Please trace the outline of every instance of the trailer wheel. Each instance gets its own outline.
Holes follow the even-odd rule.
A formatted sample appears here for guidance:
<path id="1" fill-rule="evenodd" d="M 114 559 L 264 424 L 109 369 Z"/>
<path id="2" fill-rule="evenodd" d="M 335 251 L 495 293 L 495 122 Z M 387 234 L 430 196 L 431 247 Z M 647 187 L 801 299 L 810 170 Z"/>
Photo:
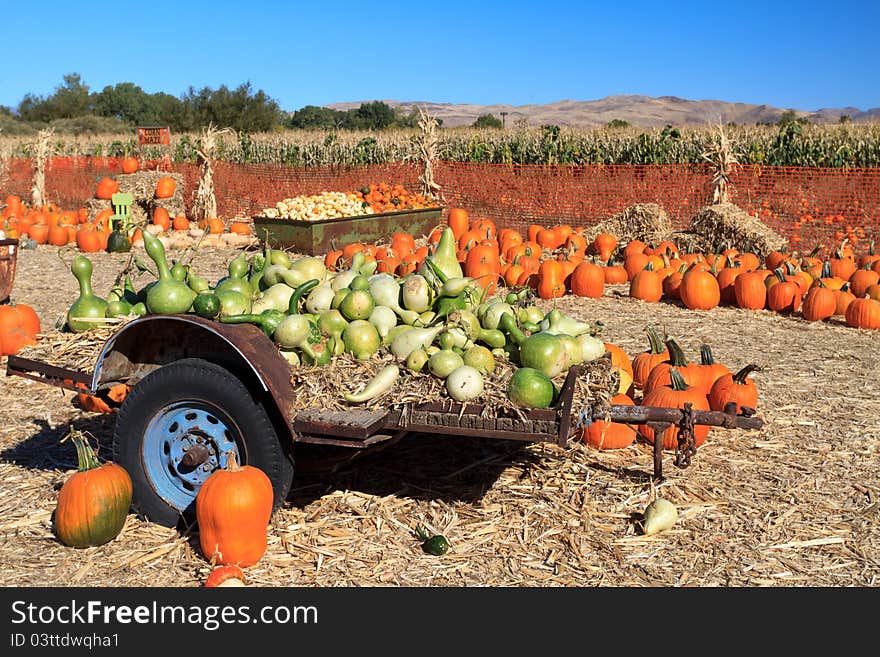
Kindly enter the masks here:
<path id="1" fill-rule="evenodd" d="M 235 452 L 240 463 L 258 467 L 266 473 L 273 485 L 275 509 L 285 500 L 293 479 L 293 459 L 288 450 L 284 449 L 264 404 L 249 391 L 242 381 L 224 368 L 199 358 L 186 358 L 161 367 L 148 374 L 132 388 L 120 408 L 113 439 L 113 460 L 126 468 L 132 479 L 134 488 L 133 505 L 136 511 L 150 520 L 168 526 L 192 522 L 195 517 L 195 500 L 199 489 L 213 470 L 226 465 L 228 452 Z"/>

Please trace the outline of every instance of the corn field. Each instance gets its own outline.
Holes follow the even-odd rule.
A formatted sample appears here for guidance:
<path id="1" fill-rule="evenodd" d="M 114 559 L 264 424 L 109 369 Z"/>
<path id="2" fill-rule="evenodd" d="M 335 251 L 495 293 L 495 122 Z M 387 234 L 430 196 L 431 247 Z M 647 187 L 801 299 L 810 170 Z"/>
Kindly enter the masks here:
<path id="1" fill-rule="evenodd" d="M 718 136 L 713 127 L 650 129 L 623 128 L 573 129 L 553 125 L 536 128 L 517 128 L 505 130 L 479 130 L 471 128 L 447 128 L 438 131 L 437 160 L 507 164 L 687 164 L 703 162 L 702 156 Z M 301 166 L 355 166 L 421 159 L 418 130 L 399 130 L 384 132 L 324 132 L 290 131 L 226 136 L 218 141 L 215 160 L 237 163 Z M 880 123 L 820 125 L 792 123 L 785 126 L 726 126 L 726 133 L 733 143 L 738 162 L 745 164 L 815 167 L 880 167 Z M 158 159 L 170 153 L 163 147 L 139 146 L 134 135 L 56 136 L 54 155 L 118 157 L 132 152 L 146 159 Z M 198 162 L 197 133 L 172 135 L 170 154 L 174 162 Z M 31 138 L 0 137 L 0 151 L 7 156 L 32 157 L 35 146 Z"/>

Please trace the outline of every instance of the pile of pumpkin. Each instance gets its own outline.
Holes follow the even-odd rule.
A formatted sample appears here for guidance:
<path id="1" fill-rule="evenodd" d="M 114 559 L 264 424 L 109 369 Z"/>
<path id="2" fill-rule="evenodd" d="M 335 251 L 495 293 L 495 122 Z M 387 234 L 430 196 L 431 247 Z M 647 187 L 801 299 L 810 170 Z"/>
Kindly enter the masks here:
<path id="1" fill-rule="evenodd" d="M 708 410 L 741 413 L 745 408 L 748 413 L 757 410 L 758 393 L 757 384 L 748 376 L 759 367 L 751 363 L 733 373 L 726 365 L 715 361 L 709 345 L 702 344 L 700 362 L 689 361 L 675 339 L 667 337 L 664 344 L 653 327 L 648 327 L 649 348 L 631 358 L 618 346 L 605 343 L 614 364 L 627 375 L 623 380 L 632 382 L 625 392 L 621 389 L 612 399 L 612 404 L 681 408 L 688 402 L 697 410 Z M 653 431 L 648 425 L 634 425 L 598 420 L 585 427 L 582 436 L 584 442 L 598 449 L 620 449 L 633 444 L 638 435 L 652 445 L 655 437 Z M 678 442 L 678 428 L 672 425 L 663 436 L 663 449 L 675 450 Z M 694 428 L 695 447 L 702 445 L 708 436 L 711 427 L 697 424 Z"/>
<path id="2" fill-rule="evenodd" d="M 53 203 L 38 207 L 27 206 L 17 195 L 8 195 L 0 212 L 0 233 L 7 238 L 22 240 L 22 246 L 26 246 L 26 240 L 32 240 L 34 245 L 46 244 L 59 247 L 74 244 L 81 252 L 92 253 L 103 251 L 116 252 L 126 251 L 133 245 L 142 244 L 142 228 L 133 226 L 123 232 L 110 224 L 114 213 L 111 209 L 100 210 L 92 219 L 85 207 L 74 210 L 63 210 Z M 185 246 L 206 234 L 212 236 L 234 235 L 249 238 L 252 234 L 252 225 L 247 221 L 234 220 L 226 224 L 220 217 L 194 222 L 190 221 L 183 213 L 171 218 L 165 207 L 155 207 L 146 230 L 159 237 L 167 247 Z"/>
<path id="3" fill-rule="evenodd" d="M 602 297 L 607 285 L 628 284 L 630 297 L 649 302 L 665 300 L 679 302 L 687 308 L 707 310 L 719 305 L 730 305 L 748 309 L 768 309 L 787 314 L 798 313 L 806 320 L 819 321 L 838 315 L 852 327 L 880 329 L 880 255 L 870 250 L 858 258 L 845 239 L 829 258 L 817 258 L 818 248 L 806 256 L 774 250 L 763 259 L 754 254 L 727 247 L 716 254 L 684 251 L 669 239 L 652 246 L 634 239 L 621 246 L 614 235 L 602 233 L 587 241 L 585 227 L 529 225 L 526 235 L 510 228 L 498 229 L 492 220 L 485 218 L 470 219 L 466 210 L 455 207 L 449 211 L 448 224 L 456 237 L 457 257 L 464 273 L 491 291 L 498 286 L 530 286 L 541 299 L 554 299 L 569 294 L 592 298 Z M 355 252 L 362 251 L 378 261 L 378 270 L 405 275 L 418 269 L 443 229 L 438 228 L 429 235 L 428 244 L 417 248 L 406 241 L 380 245 L 353 243 L 326 255 L 327 267 L 344 266 Z"/>
<path id="4" fill-rule="evenodd" d="M 276 203 L 274 207 L 262 209 L 261 215 L 268 218 L 280 218 L 298 221 L 313 221 L 421 209 L 439 206 L 436 200 L 418 193 L 411 192 L 399 184 L 382 183 L 371 184 L 352 192 L 322 192 L 315 194 L 286 198 Z"/>
<path id="5" fill-rule="evenodd" d="M 665 242 L 653 248 L 634 240 L 622 249 L 623 267 L 629 282 L 629 296 L 648 302 L 657 302 L 663 299 L 679 301 L 689 309 L 708 310 L 722 304 L 752 310 L 767 309 L 787 315 L 798 313 L 807 321 L 821 321 L 836 316 L 843 317 L 850 327 L 880 330 L 880 256 L 870 251 L 858 258 L 844 240 L 831 256 L 823 259 L 816 257 L 819 249 L 805 256 L 772 250 L 763 260 L 755 254 L 730 248 L 714 254 L 682 253 L 672 242 Z"/>

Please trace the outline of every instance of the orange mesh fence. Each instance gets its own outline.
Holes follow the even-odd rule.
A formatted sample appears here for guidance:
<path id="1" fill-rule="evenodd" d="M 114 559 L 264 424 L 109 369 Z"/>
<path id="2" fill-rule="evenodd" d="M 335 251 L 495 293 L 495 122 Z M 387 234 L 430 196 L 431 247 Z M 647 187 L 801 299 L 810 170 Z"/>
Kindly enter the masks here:
<path id="1" fill-rule="evenodd" d="M 440 162 L 435 165 L 435 174 L 449 205 L 462 207 L 493 219 L 499 224 L 524 229 L 529 223 L 591 225 L 610 217 L 635 203 L 657 203 L 666 210 L 675 229 L 684 229 L 699 210 L 712 202 L 712 171 L 707 165 L 511 165 Z M 810 251 L 814 245 L 834 245 L 847 237 L 857 251 L 865 251 L 871 239 L 880 239 L 880 168 L 739 167 L 731 176 L 728 200 L 755 214 L 771 228 L 791 241 L 792 247 Z"/>
<path id="2" fill-rule="evenodd" d="M 657 203 L 666 210 L 675 228 L 684 229 L 700 209 L 712 202 L 712 174 L 709 165 L 512 165 L 435 161 L 433 174 L 448 207 L 465 207 L 471 214 L 493 218 L 500 227 L 525 228 L 529 223 L 591 225 L 608 218 L 636 203 Z M 815 245 L 833 245 L 848 237 L 857 252 L 864 252 L 872 239 L 880 238 L 880 168 L 818 168 L 741 166 L 730 177 L 730 201 L 757 215 L 773 229 L 790 240 L 793 247 L 808 251 Z M 400 184 L 417 192 L 422 166 L 411 161 L 353 167 L 290 167 L 281 165 L 213 163 L 213 178 L 219 216 L 226 218 L 251 216 L 287 197 L 330 191 L 353 191 L 366 185 L 383 182 Z M 121 174 L 121 158 L 55 157 L 46 164 L 47 196 L 61 207 L 79 208 L 92 196 L 100 176 Z M 11 158 L 0 182 L 0 195 L 16 194 L 29 201 L 34 171 L 31 159 Z M 154 160 L 144 166 L 183 174 L 187 212 L 191 211 L 193 198 L 201 176 L 198 165 Z"/>

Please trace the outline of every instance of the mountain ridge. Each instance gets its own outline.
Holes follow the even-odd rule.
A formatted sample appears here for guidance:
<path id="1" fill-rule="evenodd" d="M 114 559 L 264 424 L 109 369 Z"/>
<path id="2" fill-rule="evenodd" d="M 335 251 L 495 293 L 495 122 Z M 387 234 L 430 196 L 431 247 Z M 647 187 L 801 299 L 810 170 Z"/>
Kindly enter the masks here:
<path id="1" fill-rule="evenodd" d="M 625 121 L 637 127 L 661 127 L 668 124 L 679 126 L 693 126 L 731 122 L 739 124 L 774 123 L 787 111 L 794 111 L 796 115 L 815 123 L 837 123 L 844 114 L 854 122 L 880 121 L 880 107 L 863 110 L 854 107 L 836 108 L 823 108 L 813 111 L 777 107 L 766 104 L 755 104 L 713 100 L 694 100 L 671 96 L 654 97 L 636 94 L 618 94 L 595 100 L 581 101 L 567 99 L 541 104 L 512 105 L 499 103 L 486 105 L 465 103 L 445 103 L 429 101 L 403 101 L 384 99 L 331 103 L 323 107 L 339 110 L 357 108 L 363 103 L 379 100 L 392 107 L 409 111 L 418 106 L 424 106 L 430 114 L 442 120 L 444 127 L 469 126 L 482 114 L 492 114 L 511 127 L 525 119 L 530 127 L 548 124 L 584 128 L 597 127 L 616 119 Z"/>

